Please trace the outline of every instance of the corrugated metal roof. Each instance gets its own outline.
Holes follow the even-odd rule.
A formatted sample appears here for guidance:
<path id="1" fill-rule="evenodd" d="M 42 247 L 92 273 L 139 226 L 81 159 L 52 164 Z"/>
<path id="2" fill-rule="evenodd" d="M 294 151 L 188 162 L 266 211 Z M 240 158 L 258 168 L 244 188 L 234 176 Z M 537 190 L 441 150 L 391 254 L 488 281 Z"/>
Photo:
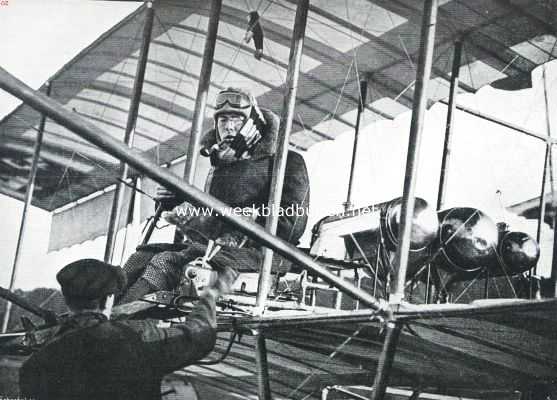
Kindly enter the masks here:
<path id="1" fill-rule="evenodd" d="M 367 120 L 391 119 L 411 108 L 423 2 L 414 0 L 384 0 L 339 2 L 331 0 L 313 0 L 310 7 L 291 145 L 303 151 L 319 141 L 332 139 L 355 126 L 359 79 L 368 78 Z M 454 40 L 464 39 L 460 91 L 473 92 L 495 80 L 506 78 L 527 79 L 533 68 L 553 59 L 556 53 L 553 23 L 556 16 L 557 1 L 525 0 L 508 1 L 488 0 L 440 0 L 432 77 L 429 88 L 430 102 L 447 98 Z M 208 20 L 208 3 L 203 1 L 158 0 L 156 4 L 156 15 L 134 145 L 161 164 L 183 155 L 187 147 Z M 118 138 L 123 137 L 138 56 L 145 9 L 140 8 L 84 50 L 50 80 L 52 97 Z M 281 111 L 296 2 L 292 0 L 260 1 L 258 8 L 265 37 L 263 58 L 256 61 L 252 44 L 243 42 L 249 10 L 245 0 L 224 0 L 209 94 L 209 105 L 219 90 L 227 86 L 242 86 L 251 90 L 262 106 Z M 48 120 L 34 201 L 35 205 L 48 210 L 53 210 L 114 183 L 117 172 L 117 161 L 52 121 Z M 23 104 L 0 122 L 0 192 L 16 198 L 23 196 L 40 115 Z M 208 106 L 205 127 L 210 128 L 213 108 Z"/>

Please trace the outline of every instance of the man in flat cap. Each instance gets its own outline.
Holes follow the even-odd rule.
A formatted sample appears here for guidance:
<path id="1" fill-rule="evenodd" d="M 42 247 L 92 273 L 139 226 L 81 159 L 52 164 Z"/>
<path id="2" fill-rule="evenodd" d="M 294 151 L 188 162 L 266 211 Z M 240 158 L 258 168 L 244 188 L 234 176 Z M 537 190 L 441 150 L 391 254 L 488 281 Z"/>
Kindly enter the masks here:
<path id="1" fill-rule="evenodd" d="M 136 320 L 114 321 L 109 319 L 113 297 L 125 286 L 126 278 L 122 269 L 94 259 L 83 259 L 65 266 L 56 276 L 71 312 L 69 319 L 59 326 L 45 345 L 25 362 L 20 371 L 20 385 L 22 397 L 37 399 L 159 399 L 162 376 L 205 357 L 213 349 L 216 338 L 216 322 L 215 299 L 229 290 L 236 276 L 230 269 L 219 269 L 217 282 L 202 293 L 198 302 L 184 324 L 176 324 L 168 328 L 159 328 L 153 320 Z"/>

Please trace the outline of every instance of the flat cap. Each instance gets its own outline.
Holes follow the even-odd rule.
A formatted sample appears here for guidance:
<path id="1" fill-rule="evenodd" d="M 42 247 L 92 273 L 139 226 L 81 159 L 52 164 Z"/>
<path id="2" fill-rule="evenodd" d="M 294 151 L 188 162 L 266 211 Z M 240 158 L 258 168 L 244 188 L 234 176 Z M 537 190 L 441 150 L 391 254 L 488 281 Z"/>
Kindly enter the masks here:
<path id="1" fill-rule="evenodd" d="M 114 266 L 95 259 L 82 259 L 67 265 L 59 271 L 56 277 L 62 288 L 62 293 L 66 296 L 77 297 L 85 299 L 97 299 L 112 294 L 117 294 L 122 290 L 126 283 L 126 276 L 120 267 Z"/>

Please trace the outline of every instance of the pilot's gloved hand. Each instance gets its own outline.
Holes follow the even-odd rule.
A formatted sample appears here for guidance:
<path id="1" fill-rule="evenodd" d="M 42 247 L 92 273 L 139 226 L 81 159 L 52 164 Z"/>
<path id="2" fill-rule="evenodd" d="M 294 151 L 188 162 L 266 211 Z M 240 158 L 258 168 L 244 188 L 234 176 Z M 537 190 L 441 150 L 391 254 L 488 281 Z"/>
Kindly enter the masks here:
<path id="1" fill-rule="evenodd" d="M 239 274 L 233 268 L 226 266 L 212 266 L 217 272 L 218 276 L 216 282 L 210 287 L 204 290 L 211 294 L 215 297 L 218 297 L 229 293 L 232 291 L 233 285 L 237 278 Z"/>
<path id="2" fill-rule="evenodd" d="M 163 212 L 162 217 L 167 222 L 180 228 L 184 226 L 193 218 L 199 216 L 198 208 L 192 205 L 188 202 L 184 202 L 173 207 L 170 211 Z"/>
<path id="3" fill-rule="evenodd" d="M 261 140 L 261 136 L 262 137 L 257 125 L 252 117 L 249 117 L 246 121 L 240 130 L 237 135 L 234 136 L 229 146 L 235 151 L 236 158 L 240 159 L 247 155 L 249 149 L 253 148 L 254 145 Z"/>
<path id="4" fill-rule="evenodd" d="M 237 134 L 226 136 L 215 148 L 211 155 L 211 161 L 214 166 L 220 161 L 225 162 L 233 162 L 242 159 L 249 158 L 250 154 L 254 151 L 256 144 L 261 140 L 266 124 L 259 112 L 253 107 L 249 117 L 244 122 Z"/>
<path id="5" fill-rule="evenodd" d="M 231 231 L 227 231 L 221 234 L 215 241 L 215 243 L 221 246 L 234 247 L 236 248 L 241 247 L 246 243 L 247 237 L 241 232 L 237 230 L 233 230 Z M 241 212 L 238 216 L 242 218 L 254 221 L 261 215 L 258 209 L 251 207 L 243 207 Z"/>
<path id="6" fill-rule="evenodd" d="M 215 241 L 216 244 L 222 246 L 238 248 L 243 241 L 244 235 L 234 232 L 227 232 L 218 237 Z"/>
<path id="7" fill-rule="evenodd" d="M 159 186 L 156 190 L 155 196 L 154 197 L 156 201 L 160 203 L 163 209 L 167 211 L 171 210 L 178 205 L 179 205 L 185 201 L 185 199 L 177 195 L 173 192 L 165 188 L 166 187 Z"/>

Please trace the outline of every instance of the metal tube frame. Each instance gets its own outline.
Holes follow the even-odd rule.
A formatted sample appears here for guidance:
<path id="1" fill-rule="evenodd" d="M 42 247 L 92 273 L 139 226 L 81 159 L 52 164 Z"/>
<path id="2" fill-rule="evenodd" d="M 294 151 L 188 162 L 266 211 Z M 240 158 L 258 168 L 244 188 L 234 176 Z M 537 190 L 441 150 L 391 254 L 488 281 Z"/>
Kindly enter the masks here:
<path id="1" fill-rule="evenodd" d="M 430 79 L 434 47 L 435 30 L 437 14 L 437 0 L 425 0 L 421 34 L 419 58 L 417 68 L 412 117 L 410 129 L 408 151 L 405 177 L 401 213 L 401 223 L 398 238 L 400 245 L 397 249 L 395 257 L 395 275 L 390 292 L 389 302 L 393 304 L 400 304 L 404 296 L 406 274 L 409 255 L 413 213 L 415 201 L 415 191 L 420 145 L 427 103 L 427 87 Z"/>
<path id="2" fill-rule="evenodd" d="M 540 243 L 541 235 L 541 228 L 544 222 L 546 204 L 545 199 L 547 191 L 546 184 L 547 177 L 547 173 L 549 166 L 550 147 L 551 145 L 547 142 L 544 160 L 544 166 L 542 176 L 541 191 L 539 205 L 539 213 L 537 226 L 536 239 L 538 243 Z M 537 272 L 537 264 L 532 271 L 535 276 Z"/>
<path id="3" fill-rule="evenodd" d="M 553 137 L 551 123 L 549 107 L 549 93 L 547 85 L 547 68 L 544 63 L 543 70 L 544 94 L 545 111 L 546 121 L 546 132 L 549 140 Z M 553 150 L 551 142 L 549 142 L 549 167 L 551 198 L 551 204 L 554 209 L 557 205 L 557 200 L 555 196 L 556 195 L 553 168 L 552 152 Z"/>
<path id="4" fill-rule="evenodd" d="M 557 234 L 555 233 L 557 230 L 557 215 L 554 215 L 553 220 L 553 230 L 554 236 L 553 241 L 552 262 L 551 275 L 551 279 L 553 283 L 553 297 L 557 297 Z M 550 153 L 550 157 L 552 157 L 553 148 L 551 148 Z M 554 213 L 557 211 L 557 207 L 554 207 Z M 553 196 L 557 195 L 554 192 Z M 555 196 L 553 200 L 555 203 Z"/>
<path id="5" fill-rule="evenodd" d="M 25 194 L 24 203 L 15 254 L 12 269 L 8 291 L 12 292 L 14 287 L 17 275 L 17 271 L 19 266 L 21 253 L 23 247 L 24 239 L 27 223 L 27 214 L 32 201 L 35 183 L 38 167 L 41 149 L 43 140 L 44 130 L 46 123 L 46 116 L 44 113 L 40 119 L 33 155 L 31 168 L 28 179 L 27 189 Z M 8 301 L 6 305 L 1 332 L 5 333 L 8 327 L 12 306 L 12 302 Z M 50 96 L 51 89 L 51 85 L 48 81 L 46 84 L 46 96 Z"/>
<path id="6" fill-rule="evenodd" d="M 410 239 L 414 206 L 414 192 L 417 175 L 417 169 L 420 144 L 427 101 L 427 88 L 430 78 L 434 46 L 435 31 L 438 0 L 425 0 L 422 22 L 419 57 L 416 74 L 416 80 L 406 168 L 401 214 L 401 224 L 399 232 L 399 241 L 400 245 L 397 249 L 395 263 L 397 267 L 390 292 L 389 303 L 399 306 L 404 296 L 406 273 L 410 247 Z M 384 398 L 401 330 L 401 324 L 390 318 L 386 324 L 386 334 L 378 364 L 373 386 L 372 400 L 380 400 Z"/>
<path id="7" fill-rule="evenodd" d="M 554 214 L 553 219 L 553 226 L 552 226 L 554 234 L 553 242 L 552 257 L 551 280 L 553 283 L 553 297 L 557 297 L 557 234 L 555 234 L 557 227 L 557 217 L 555 214 L 557 207 L 557 201 L 555 187 L 552 158 L 553 152 L 553 148 L 550 140 L 552 137 L 552 131 L 549 104 L 549 93 L 547 85 L 547 69 L 544 64 L 543 70 L 544 92 L 545 111 L 546 119 L 546 124 L 548 139 L 547 145 L 548 153 L 548 164 L 550 176 L 551 202 Z"/>
<path id="8" fill-rule="evenodd" d="M 342 387 L 343 386 L 333 385 L 335 386 L 330 386 L 323 389 L 321 399 L 323 400 L 327 400 L 329 391 L 330 392 L 337 392 L 341 393 L 351 399 L 358 400 L 367 400 L 367 397 L 362 396 L 356 393 L 350 391 Z"/>
<path id="9" fill-rule="evenodd" d="M 141 98 L 150 44 L 154 17 L 154 9 L 152 1 L 147 1 L 146 8 L 145 21 L 141 45 L 132 94 L 127 120 L 124 138 L 124 143 L 129 147 L 133 147 L 134 134 Z M 112 262 L 119 223 L 124 196 L 125 186 L 124 182 L 128 179 L 129 169 L 128 163 L 120 162 L 119 181 L 116 185 L 109 222 L 104 257 L 104 261 L 108 263 Z"/>
<path id="10" fill-rule="evenodd" d="M 199 79 L 198 87 L 188 147 L 184 170 L 184 178 L 188 184 L 193 184 L 194 181 L 203 126 L 204 117 L 206 108 L 211 76 L 220 15 L 222 6 L 222 0 L 212 0 L 209 18 L 208 27 Z"/>
<path id="11" fill-rule="evenodd" d="M 551 138 L 546 135 L 529 130 L 516 125 L 485 114 L 462 105 L 457 104 L 456 107 L 457 110 L 465 112 L 476 117 L 496 124 L 507 128 L 526 135 L 542 141 L 549 141 L 553 144 L 557 144 L 557 139 Z M 438 103 L 448 106 L 448 102 L 440 99 Z"/>
<path id="12" fill-rule="evenodd" d="M 352 193 L 354 177 L 358 148 L 359 133 L 360 129 L 361 116 L 363 112 L 365 105 L 367 93 L 367 80 L 360 80 L 359 89 L 360 93 L 358 106 L 357 111 L 357 116 L 355 129 L 353 146 L 351 163 L 349 179 L 346 202 L 344 204 L 344 208 L 345 212 L 349 211 L 353 207 L 352 200 Z"/>
<path id="13" fill-rule="evenodd" d="M 268 204 L 271 212 L 266 222 L 266 230 L 272 235 L 276 234 L 279 216 L 278 209 L 281 201 L 288 150 L 288 143 L 292 126 L 301 60 L 303 52 L 303 45 L 309 5 L 309 0 L 301 0 L 297 6 L 288 68 L 286 80 L 287 93 L 284 98 L 277 141 L 276 151 L 273 168 L 273 174 L 271 182 L 269 200 Z M 256 309 L 256 314 L 262 314 L 265 302 L 270 290 L 270 278 L 273 253 L 271 249 L 265 248 L 263 264 L 259 276 Z"/>
<path id="14" fill-rule="evenodd" d="M 393 321 L 388 321 L 386 325 L 386 334 L 378 363 L 377 370 L 374 380 L 371 400 L 382 400 L 385 395 L 389 376 L 391 371 L 394 358 L 401 331 L 402 326 L 400 323 Z"/>
<path id="15" fill-rule="evenodd" d="M 454 45 L 453 61 L 450 85 L 449 101 L 447 113 L 445 136 L 442 159 L 437 202 L 437 211 L 443 208 L 446 195 L 448 177 L 448 173 L 450 161 L 455 112 L 456 108 L 456 98 L 459 81 L 459 74 L 463 44 L 463 40 L 457 40 Z"/>
<path id="16" fill-rule="evenodd" d="M 256 357 L 257 375 L 258 397 L 261 400 L 272 399 L 269 376 L 268 367 L 266 344 L 264 335 L 260 331 L 256 331 Z"/>
<path id="17" fill-rule="evenodd" d="M 201 138 L 203 131 L 203 124 L 211 78 L 213 62 L 219 22 L 222 5 L 222 0 L 212 0 L 210 12 L 207 33 L 204 48 L 196 98 L 189 140 L 184 169 L 184 178 L 187 183 L 193 185 L 197 166 L 198 156 Z M 178 243 L 182 242 L 184 238 L 183 233 L 179 230 L 175 230 L 174 243 Z"/>
<path id="18" fill-rule="evenodd" d="M 7 300 L 9 305 L 12 303 L 42 318 L 45 322 L 49 324 L 53 324 L 57 322 L 57 318 L 55 314 L 49 310 L 44 309 L 34 304 L 29 302 L 24 298 L 19 296 L 11 291 L 4 288 L 0 286 L 0 298 L 3 298 Z M 5 331 L 1 332 L 5 334 Z"/>
<path id="19" fill-rule="evenodd" d="M 129 148 L 95 125 L 82 117 L 69 111 L 56 102 L 42 94 L 35 91 L 0 67 L 0 87 L 53 120 L 102 149 L 112 156 L 128 163 L 139 172 L 145 174 L 158 183 L 179 194 L 194 205 L 208 207 L 218 211 L 226 209 L 227 205 L 195 187 L 187 184 L 179 177 L 154 164 L 138 150 Z M 234 216 L 223 212 L 219 216 L 224 221 L 263 245 L 272 248 L 278 253 L 293 263 L 299 264 L 352 297 L 361 301 L 373 309 L 386 313 L 387 305 L 379 301 L 366 292 L 339 278 L 291 244 L 270 234 L 264 229 L 252 221 Z"/>
<path id="20" fill-rule="evenodd" d="M 278 207 L 280 207 L 288 152 L 288 146 L 295 106 L 301 62 L 303 54 L 303 49 L 309 4 L 309 0 L 300 0 L 297 6 L 291 43 L 286 81 L 287 92 L 284 97 L 278 134 L 276 140 L 276 151 L 274 160 L 268 205 L 271 213 L 266 222 L 266 231 L 274 236 L 277 230 L 279 216 Z M 263 251 L 263 263 L 259 274 L 256 304 L 254 315 L 263 315 L 266 300 L 270 290 L 273 253 L 272 249 L 265 247 Z M 272 399 L 270 390 L 265 339 L 261 332 L 257 332 L 256 358 L 258 381 L 258 392 L 260 400 Z"/>

